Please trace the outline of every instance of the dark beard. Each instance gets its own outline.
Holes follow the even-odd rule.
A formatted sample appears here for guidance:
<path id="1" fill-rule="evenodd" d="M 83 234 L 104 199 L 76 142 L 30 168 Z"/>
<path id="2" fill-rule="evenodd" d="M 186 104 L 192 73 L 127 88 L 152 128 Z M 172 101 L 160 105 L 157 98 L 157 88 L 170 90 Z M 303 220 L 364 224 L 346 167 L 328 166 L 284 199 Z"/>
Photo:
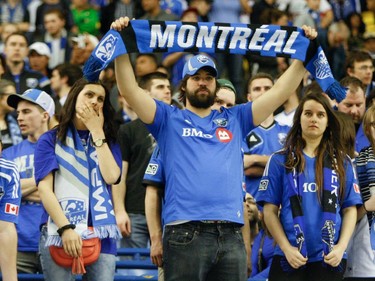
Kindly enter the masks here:
<path id="1" fill-rule="evenodd" d="M 203 89 L 199 89 L 192 93 L 186 92 L 186 96 L 187 100 L 189 100 L 190 105 L 196 108 L 200 108 L 205 109 L 210 107 L 214 104 L 215 98 L 216 95 L 213 93 L 211 91 L 209 95 L 201 96 L 198 93 L 198 92 Z M 209 91 L 208 89 L 205 90 Z"/>

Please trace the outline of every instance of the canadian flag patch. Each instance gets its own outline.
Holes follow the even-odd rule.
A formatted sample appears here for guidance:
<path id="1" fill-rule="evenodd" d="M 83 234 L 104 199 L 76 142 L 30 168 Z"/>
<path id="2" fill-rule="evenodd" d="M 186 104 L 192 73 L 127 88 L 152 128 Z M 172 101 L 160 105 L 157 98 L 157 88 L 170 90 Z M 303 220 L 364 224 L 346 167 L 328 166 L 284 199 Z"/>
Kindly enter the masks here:
<path id="1" fill-rule="evenodd" d="M 6 203 L 5 208 L 5 213 L 9 214 L 18 215 L 19 207 L 20 206 L 14 205 L 16 204 Z"/>

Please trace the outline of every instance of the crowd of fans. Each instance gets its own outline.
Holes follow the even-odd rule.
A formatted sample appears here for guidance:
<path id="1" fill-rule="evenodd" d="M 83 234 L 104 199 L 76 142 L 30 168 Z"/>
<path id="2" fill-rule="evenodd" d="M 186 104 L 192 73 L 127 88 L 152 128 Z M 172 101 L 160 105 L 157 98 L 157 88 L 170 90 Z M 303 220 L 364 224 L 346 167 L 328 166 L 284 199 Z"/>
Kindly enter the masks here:
<path id="1" fill-rule="evenodd" d="M 154 264 L 160 266 L 160 280 L 162 280 L 162 246 L 158 225 L 152 227 L 155 214 L 145 217 L 150 210 L 144 203 L 150 202 L 144 184 L 160 201 L 163 196 L 159 192 L 164 183 L 151 182 L 143 179 L 153 160 L 152 153 L 156 145 L 155 140 L 124 97 L 116 80 L 115 64 L 111 64 L 100 74 L 101 84 L 81 83 L 81 89 L 73 85 L 83 77 L 82 68 L 94 49 L 116 19 L 121 18 L 168 21 L 241 23 L 258 25 L 309 26 L 318 31 L 317 39 L 325 53 L 335 79 L 348 89 L 346 98 L 342 102 L 330 101 L 330 107 L 344 114 L 331 117 L 329 122 L 340 122 L 342 130 L 340 137 L 345 145 L 346 152 L 353 160 L 357 157 L 366 163 L 362 150 L 371 148 L 375 139 L 369 128 L 374 128 L 374 120 L 364 115 L 374 111 L 375 97 L 375 0 L 348 1 L 344 0 L 118 0 L 1 0 L 0 5 L 0 123 L 3 158 L 14 161 L 18 165 L 22 194 L 19 222 L 17 226 L 18 242 L 17 273 L 31 273 L 42 272 L 43 261 L 47 265 L 54 262 L 39 259 L 40 224 L 47 222 L 42 217 L 42 205 L 51 194 L 44 182 L 52 182 L 48 172 L 36 182 L 34 176 L 34 151 L 40 136 L 64 120 L 85 118 L 84 102 L 67 96 L 73 91 L 78 96 L 88 87 L 105 88 L 105 106 L 110 112 L 108 100 L 117 113 L 105 116 L 105 120 L 120 128 L 118 132 L 119 146 L 105 152 L 116 157 L 110 164 L 121 168 L 122 178 L 111 178 L 114 197 L 113 209 L 122 238 L 117 247 L 151 247 L 151 257 Z M 300 85 L 278 109 L 247 134 L 243 141 L 244 163 L 244 204 L 247 222 L 244 240 L 254 250 L 247 252 L 252 269 L 250 280 L 263 280 L 269 275 L 276 243 L 281 241 L 279 236 L 273 237 L 281 229 L 273 227 L 279 211 L 269 206 L 274 203 L 262 193 L 262 185 L 271 181 L 267 166 L 272 154 L 282 148 L 293 125 L 293 117 L 302 100 L 308 103 L 307 95 L 325 94 L 307 71 Z M 217 53 L 208 55 L 215 63 L 219 87 L 212 110 L 218 110 L 247 102 L 253 102 L 273 87 L 275 82 L 291 65 L 292 61 L 284 57 L 272 58 L 255 54 L 243 55 Z M 198 54 L 169 52 L 161 54 L 132 54 L 130 58 L 138 84 L 154 99 L 182 109 L 186 105 L 181 98 L 181 79 L 185 77 L 184 65 Z M 358 226 L 348 247 L 346 278 L 350 280 L 361 277 L 375 278 L 375 267 L 365 276 L 357 269 L 353 257 L 362 256 L 356 249 L 360 242 L 359 232 L 373 223 L 374 203 L 368 203 L 358 216 Z M 44 109 L 48 114 L 37 119 L 26 119 L 27 111 L 39 112 L 32 107 L 23 108 L 22 100 L 12 101 L 11 95 L 26 93 L 25 100 Z M 86 119 L 77 130 L 94 128 L 95 133 L 98 128 Z M 40 179 L 42 183 L 44 200 L 39 196 L 36 185 Z M 364 248 L 365 255 L 373 256 L 375 241 L 371 248 Z M 367 188 L 362 202 L 368 201 L 372 194 Z M 77 116 L 65 106 L 66 101 L 77 110 Z M 326 102 L 312 96 L 312 100 L 326 107 Z M 273 219 L 271 228 L 264 215 L 264 211 Z M 106 246 L 111 254 L 115 252 L 113 242 Z M 154 210 L 160 218 L 160 206 L 156 205 Z M 296 139 L 304 132 L 295 131 Z M 3 272 L 3 278 L 14 273 Z M 100 131 L 100 140 L 107 133 Z M 346 166 L 346 175 L 353 175 Z M 49 207 L 48 214 L 54 213 L 53 208 Z M 102 155 L 102 163 L 109 161 Z M 361 205 L 353 199 L 352 205 Z M 47 100 L 42 104 L 39 96 Z M 368 220 L 361 219 L 367 213 Z M 30 88 L 38 91 L 29 93 Z M 281 255 L 276 255 L 278 263 Z M 65 141 L 66 135 L 59 138 Z M 47 230 L 42 228 L 44 236 Z"/>

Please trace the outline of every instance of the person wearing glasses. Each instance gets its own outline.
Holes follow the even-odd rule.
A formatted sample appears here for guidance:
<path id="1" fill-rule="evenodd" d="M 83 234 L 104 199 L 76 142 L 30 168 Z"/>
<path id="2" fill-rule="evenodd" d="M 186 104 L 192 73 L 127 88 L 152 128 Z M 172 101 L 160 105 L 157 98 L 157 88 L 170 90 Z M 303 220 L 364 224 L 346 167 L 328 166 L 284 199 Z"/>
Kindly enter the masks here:
<path id="1" fill-rule="evenodd" d="M 370 94 L 371 90 L 375 88 L 375 83 L 373 80 L 374 67 L 371 55 L 365 51 L 353 51 L 349 53 L 346 62 L 346 67 L 347 75 L 358 78 L 366 87 L 365 95 L 366 97 Z"/>
<path id="2" fill-rule="evenodd" d="M 347 88 L 347 93 L 346 98 L 337 105 L 338 111 L 348 114 L 352 119 L 355 125 L 356 131 L 356 137 L 355 150 L 357 153 L 361 151 L 362 148 L 369 147 L 370 143 L 365 134 L 362 126 L 362 122 L 364 114 L 366 109 L 365 86 L 359 79 L 355 77 L 348 76 L 340 81 L 341 86 Z"/>

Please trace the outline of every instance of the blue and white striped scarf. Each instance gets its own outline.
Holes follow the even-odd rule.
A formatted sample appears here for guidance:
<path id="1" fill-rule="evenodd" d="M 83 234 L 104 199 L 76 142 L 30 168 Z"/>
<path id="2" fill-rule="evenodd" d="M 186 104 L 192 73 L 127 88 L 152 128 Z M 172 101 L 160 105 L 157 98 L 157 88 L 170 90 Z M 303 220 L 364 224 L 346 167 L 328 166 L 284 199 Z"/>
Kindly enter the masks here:
<path id="1" fill-rule="evenodd" d="M 54 192 L 62 208 L 70 223 L 76 225 L 76 231 L 81 235 L 83 239 L 90 238 L 91 232 L 87 230 L 89 214 L 90 213 L 95 236 L 101 239 L 109 237 L 119 239 L 121 235 L 117 227 L 114 212 L 108 187 L 101 175 L 98 163 L 96 150 L 89 140 L 86 149 L 83 145 L 80 136 L 74 127 L 70 127 L 67 133 L 66 145 L 62 144 L 58 139 L 56 143 L 55 151 L 59 167 L 54 176 Z M 48 225 L 48 232 L 49 236 L 46 245 L 51 245 L 62 246 L 62 242 L 57 233 L 58 226 L 49 218 Z"/>
<path id="2" fill-rule="evenodd" d="M 285 57 L 304 61 L 306 68 L 317 81 L 325 93 L 339 102 L 345 98 L 345 91 L 334 78 L 326 57 L 316 40 L 312 41 L 305 37 L 302 29 L 295 27 L 290 27 L 271 25 L 249 25 L 238 23 L 221 23 L 203 22 L 193 23 L 173 21 L 163 21 L 131 20 L 128 27 L 119 32 L 112 30 L 108 31 L 93 51 L 84 68 L 84 76 L 91 81 L 97 81 L 101 70 L 105 69 L 108 64 L 120 55 L 128 53 L 180 52 L 193 52 L 241 54 L 255 54 L 272 57 Z"/>

